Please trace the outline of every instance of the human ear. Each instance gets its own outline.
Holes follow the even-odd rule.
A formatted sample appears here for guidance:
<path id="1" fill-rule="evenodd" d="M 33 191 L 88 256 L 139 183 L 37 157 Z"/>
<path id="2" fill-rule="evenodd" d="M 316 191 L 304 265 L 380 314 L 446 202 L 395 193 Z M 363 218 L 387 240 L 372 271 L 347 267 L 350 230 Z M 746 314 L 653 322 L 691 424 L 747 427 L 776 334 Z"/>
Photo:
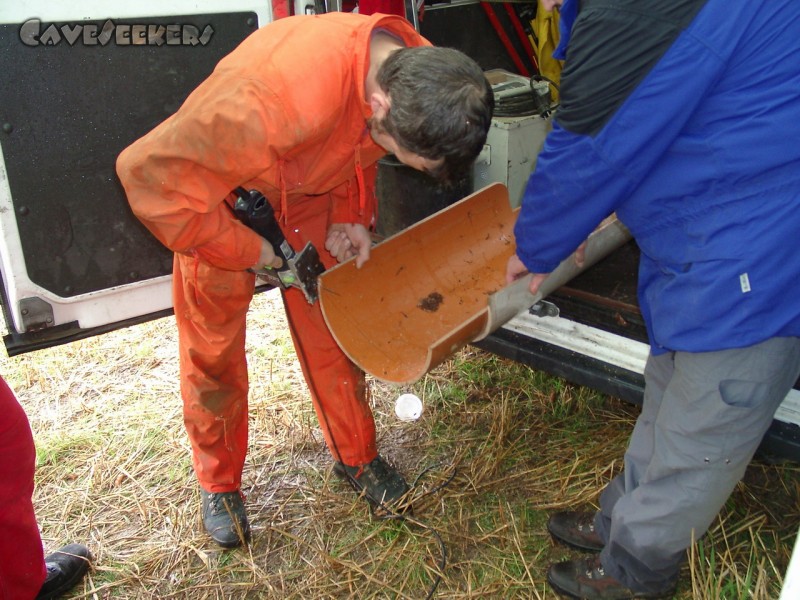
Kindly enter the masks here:
<path id="1" fill-rule="evenodd" d="M 377 120 L 382 120 L 389 114 L 390 102 L 388 95 L 381 91 L 372 93 L 369 100 L 373 115 Z"/>

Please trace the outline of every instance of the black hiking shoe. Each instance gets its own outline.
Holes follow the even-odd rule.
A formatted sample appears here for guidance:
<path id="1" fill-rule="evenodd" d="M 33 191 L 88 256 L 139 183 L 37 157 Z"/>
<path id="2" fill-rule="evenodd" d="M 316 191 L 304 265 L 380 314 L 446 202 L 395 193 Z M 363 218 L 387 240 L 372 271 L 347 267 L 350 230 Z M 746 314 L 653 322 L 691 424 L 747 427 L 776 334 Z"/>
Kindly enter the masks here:
<path id="1" fill-rule="evenodd" d="M 604 545 L 594 526 L 595 513 L 585 512 L 566 511 L 553 514 L 548 520 L 547 529 L 556 540 L 579 550 L 591 552 L 599 552 L 603 549 Z"/>
<path id="2" fill-rule="evenodd" d="M 334 462 L 334 472 L 339 476 L 348 481 L 357 492 L 362 493 L 374 510 L 391 508 L 400 512 L 410 511 L 410 506 L 401 502 L 403 498 L 410 489 L 402 475 L 393 467 L 378 456 L 369 463 L 359 466 L 349 466 L 339 462 Z"/>
<path id="3" fill-rule="evenodd" d="M 583 600 L 651 600 L 672 597 L 676 590 L 676 580 L 667 589 L 656 592 L 637 592 L 628 588 L 616 579 L 605 573 L 600 561 L 600 557 L 596 555 L 582 559 L 562 562 L 550 566 L 547 577 L 549 585 L 562 596 Z"/>
<path id="4" fill-rule="evenodd" d="M 46 578 L 35 600 L 49 600 L 57 598 L 71 589 L 83 578 L 90 566 L 91 554 L 88 548 L 80 544 L 69 544 L 50 554 L 45 557 Z"/>
<path id="5" fill-rule="evenodd" d="M 212 539 L 223 548 L 234 548 L 246 543 L 250 540 L 250 528 L 244 505 L 243 496 L 240 491 L 211 493 L 201 489 L 203 524 Z"/>

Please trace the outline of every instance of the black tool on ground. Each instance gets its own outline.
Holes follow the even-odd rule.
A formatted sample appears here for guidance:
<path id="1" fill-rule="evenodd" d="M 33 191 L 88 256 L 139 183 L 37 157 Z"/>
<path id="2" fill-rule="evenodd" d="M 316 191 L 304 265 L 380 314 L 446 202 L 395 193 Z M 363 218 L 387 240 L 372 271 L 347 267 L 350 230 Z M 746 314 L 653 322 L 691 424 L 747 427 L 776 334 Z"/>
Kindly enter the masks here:
<path id="1" fill-rule="evenodd" d="M 283 266 L 279 268 L 264 268 L 256 271 L 257 275 L 265 279 L 271 284 L 284 289 L 294 286 L 303 292 L 310 305 L 318 299 L 318 289 L 317 278 L 325 269 L 320 260 L 317 250 L 309 241 L 300 252 L 296 252 L 287 241 L 278 223 L 271 205 L 264 195 L 256 189 L 248 191 L 241 187 L 235 189 L 236 198 L 233 208 L 234 213 L 239 220 L 267 240 L 272 246 L 276 255 L 283 260 Z"/>

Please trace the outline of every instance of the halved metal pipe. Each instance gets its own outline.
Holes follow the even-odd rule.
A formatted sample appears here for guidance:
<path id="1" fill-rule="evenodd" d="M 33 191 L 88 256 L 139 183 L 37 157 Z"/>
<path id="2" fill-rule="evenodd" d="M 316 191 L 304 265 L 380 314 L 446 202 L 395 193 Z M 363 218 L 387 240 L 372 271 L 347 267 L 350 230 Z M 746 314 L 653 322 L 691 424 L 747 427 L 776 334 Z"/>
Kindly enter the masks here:
<path id="1" fill-rule="evenodd" d="M 537 296 L 530 295 L 527 276 L 507 286 L 505 282 L 505 265 L 515 251 L 513 228 L 519 209 L 511 210 L 506 186 L 494 183 L 387 239 L 373 248 L 370 260 L 357 270 L 352 259 L 320 275 L 319 286 L 321 308 L 329 328 L 339 345 L 355 364 L 378 379 L 391 383 L 406 384 L 414 382 L 466 344 L 482 339 L 511 318 L 598 261 L 629 238 L 625 229 L 615 219 L 594 233 L 587 242 L 584 267 L 577 267 L 572 256 L 564 261 L 543 283 Z"/>

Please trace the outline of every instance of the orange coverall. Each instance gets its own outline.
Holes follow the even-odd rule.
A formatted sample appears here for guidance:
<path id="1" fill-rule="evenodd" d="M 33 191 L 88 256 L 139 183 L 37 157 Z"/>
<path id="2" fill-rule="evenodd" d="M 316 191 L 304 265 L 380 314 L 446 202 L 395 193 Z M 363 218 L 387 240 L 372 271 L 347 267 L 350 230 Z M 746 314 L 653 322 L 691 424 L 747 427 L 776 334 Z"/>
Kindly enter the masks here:
<path id="1" fill-rule="evenodd" d="M 174 251 L 173 300 L 179 334 L 181 390 L 186 428 L 193 448 L 193 463 L 201 487 L 212 493 L 239 489 L 248 441 L 248 377 L 245 350 L 246 314 L 254 292 L 255 276 L 246 270 L 258 262 L 262 239 L 235 218 L 225 200 L 236 186 L 259 189 L 273 205 L 287 240 L 297 251 L 309 240 L 317 249 L 327 269 L 337 262 L 323 247 L 330 223 L 357 223 L 374 227 L 377 203 L 374 194 L 375 163 L 386 151 L 374 143 L 365 124 L 372 111 L 364 95 L 371 33 L 378 28 L 392 33 L 409 46 L 429 45 L 405 19 L 396 16 L 333 13 L 280 19 L 256 31 L 222 61 L 176 113 L 121 153 L 116 168 L 134 213 L 162 243 Z M 335 459 L 352 466 L 370 462 L 377 454 L 374 423 L 363 373 L 346 358 L 329 333 L 318 304 L 309 305 L 300 291 L 292 288 L 283 294 L 289 326 L 326 442 Z"/>

